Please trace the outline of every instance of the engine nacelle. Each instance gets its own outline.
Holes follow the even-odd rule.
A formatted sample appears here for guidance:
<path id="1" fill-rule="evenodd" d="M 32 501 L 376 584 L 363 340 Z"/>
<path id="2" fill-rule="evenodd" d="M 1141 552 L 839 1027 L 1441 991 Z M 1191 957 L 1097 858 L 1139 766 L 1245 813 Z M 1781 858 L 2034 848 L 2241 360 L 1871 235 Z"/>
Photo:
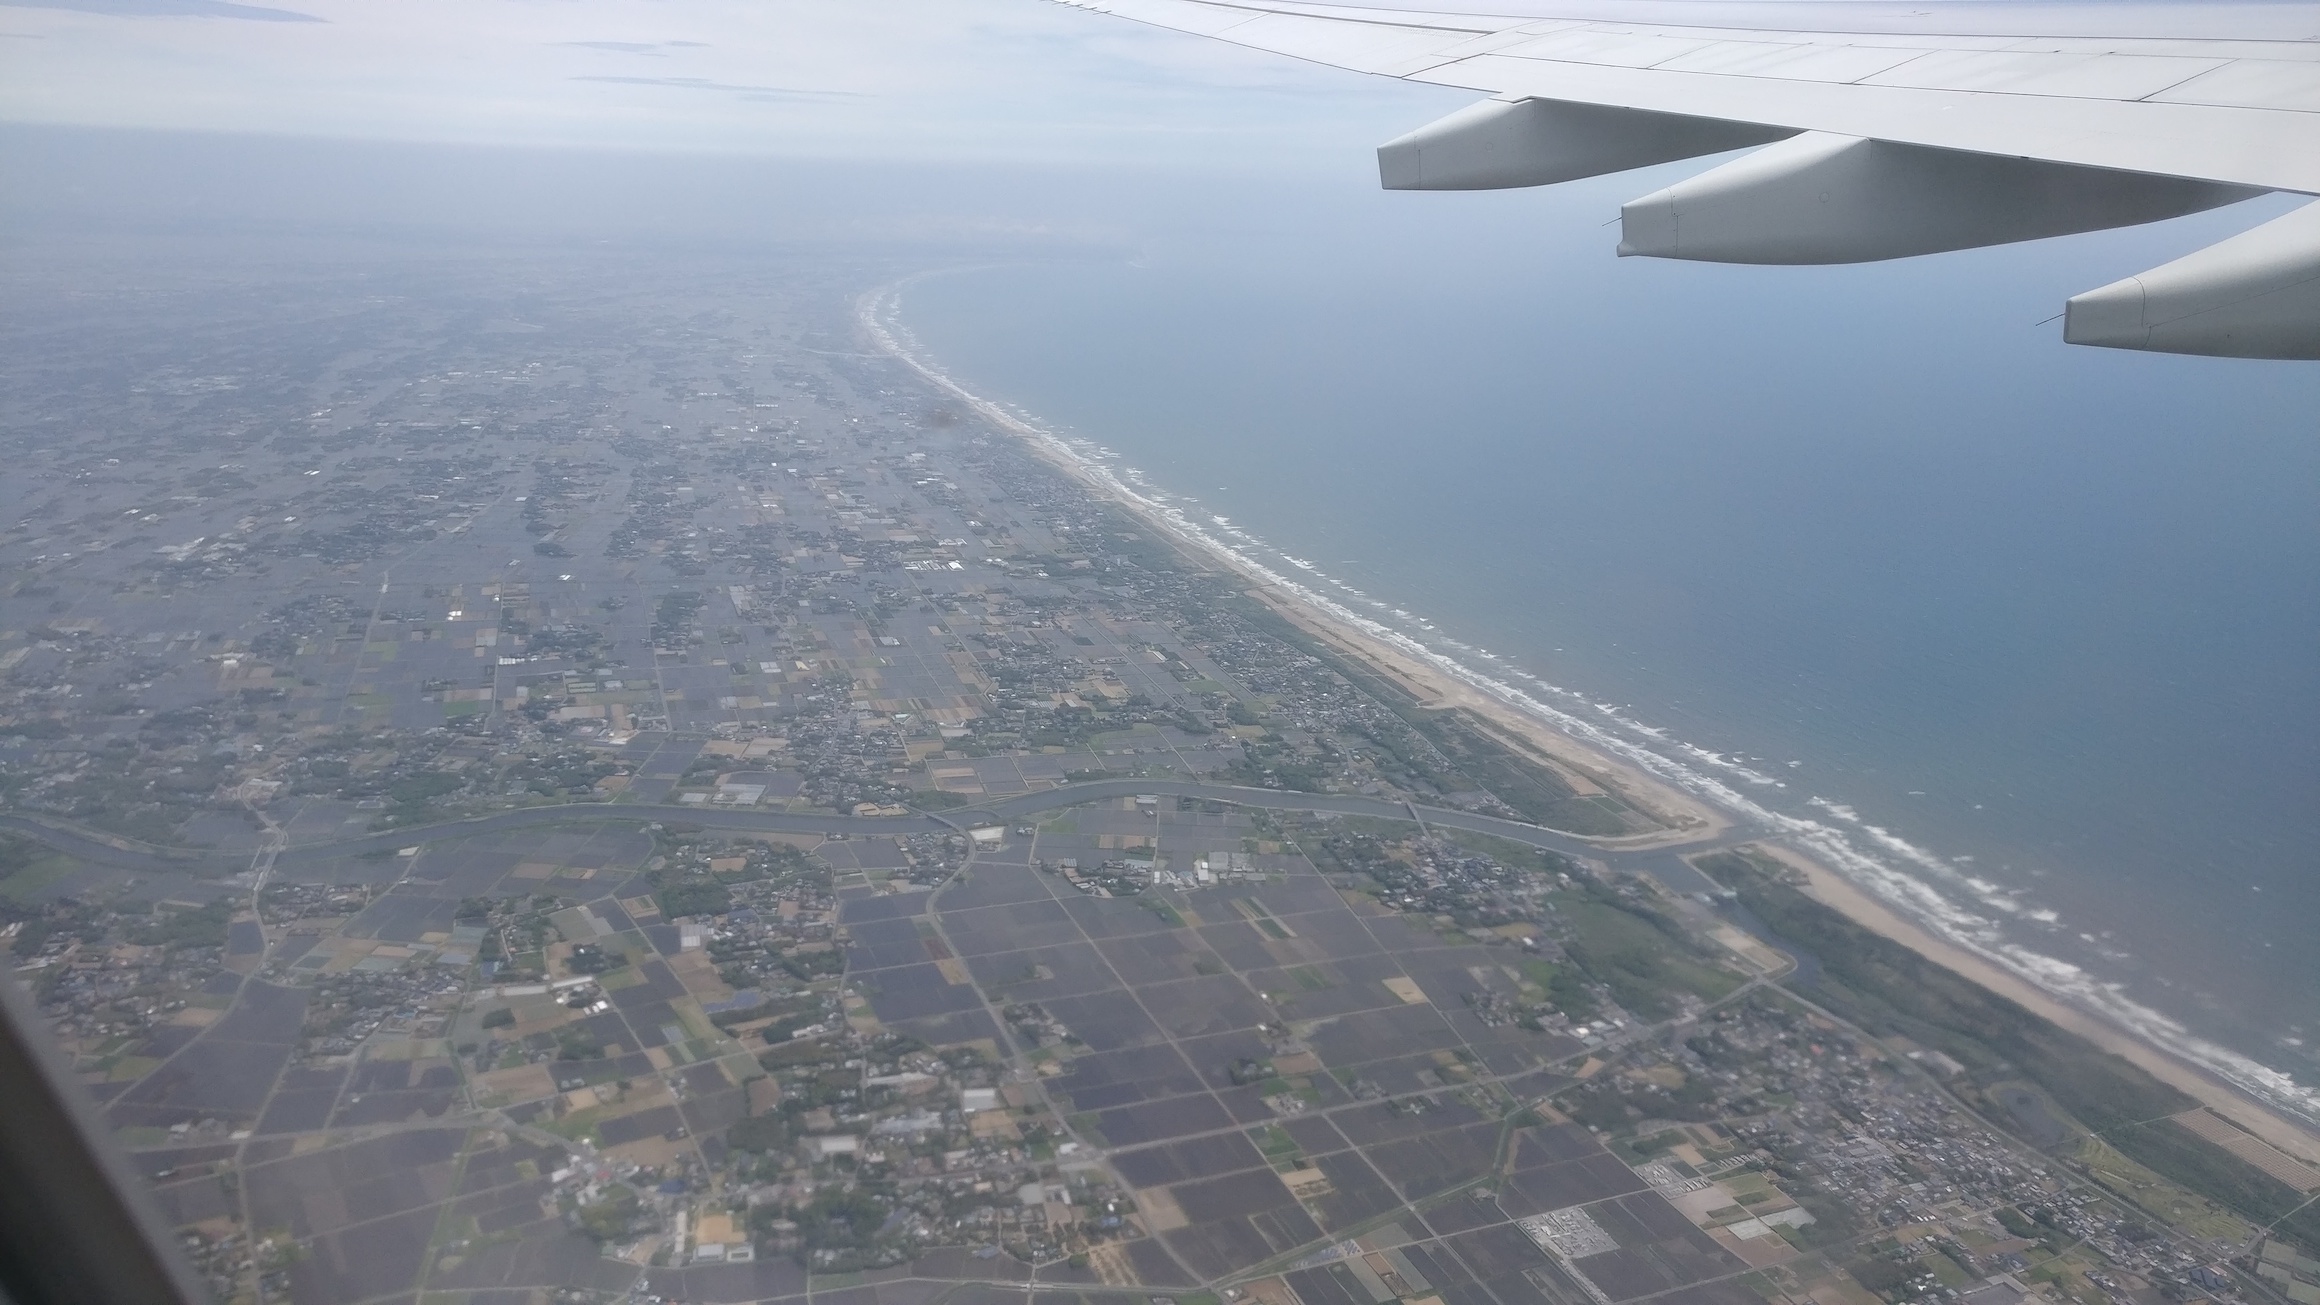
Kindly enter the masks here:
<path id="1" fill-rule="evenodd" d="M 1382 187 L 1395 190 L 1473 190 L 1538 186 L 1765 144 L 1793 134 L 1791 130 L 1669 114 L 1538 99 L 1492 99 L 1473 104 L 1377 148 Z"/>
<path id="2" fill-rule="evenodd" d="M 1623 205 L 1620 254 L 1728 263 L 1825 264 L 1873 261 L 2027 240 L 2150 222 L 2237 202 L 2262 191 L 2214 183 L 1939 149 L 1816 132 L 1802 134 Z"/>

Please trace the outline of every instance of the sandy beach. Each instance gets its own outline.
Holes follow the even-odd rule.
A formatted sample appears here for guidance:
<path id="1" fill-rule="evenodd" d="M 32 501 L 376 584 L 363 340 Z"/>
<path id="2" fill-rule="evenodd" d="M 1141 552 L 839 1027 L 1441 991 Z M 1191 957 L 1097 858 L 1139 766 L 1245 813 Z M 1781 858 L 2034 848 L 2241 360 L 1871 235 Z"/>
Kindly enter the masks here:
<path id="1" fill-rule="evenodd" d="M 1623 849 L 1682 846 L 1717 837 L 1732 827 L 1730 816 L 1618 760 L 1591 748 L 1392 647 L 1271 585 L 1249 591 L 1286 619 L 1402 687 L 1423 704 L 1437 708 L 1463 707 L 1475 713 L 1561 775 L 1614 793 L 1669 827 L 1664 831 L 1617 838 L 1588 838 L 1590 842 Z"/>
<path id="2" fill-rule="evenodd" d="M 2123 1029 L 2067 1005 L 2022 978 L 1917 926 L 1826 866 L 1790 848 L 1768 841 L 1754 844 L 1804 875 L 1810 895 L 1849 919 L 2022 1006 L 2145 1070 L 2297 1159 L 2320 1166 L 2320 1134 L 2252 1100 L 2222 1080 Z M 1589 839 L 1613 848 L 1678 847 L 1713 840 L 1733 827 L 1731 817 L 1567 736 L 1300 602 L 1294 596 L 1270 587 L 1252 591 L 1297 625 L 1405 686 L 1424 702 L 1466 707 L 1528 743 L 1559 767 L 1579 772 L 1672 826 L 1666 833 L 1612 840 Z"/>
<path id="3" fill-rule="evenodd" d="M 1073 455 L 1062 441 L 962 387 L 910 354 L 879 319 L 879 312 L 908 282 L 876 290 L 859 302 L 859 321 L 872 342 L 994 425 L 1021 437 L 1029 449 L 1087 489 L 1129 510 L 1198 565 L 1222 567 L 1248 579 L 1250 595 L 1315 637 L 1395 683 L 1427 706 L 1466 708 L 1559 773 L 1610 790 L 1669 827 L 1665 831 L 1615 839 L 1589 839 L 1610 849 L 1679 848 L 1712 841 L 1733 830 L 1732 816 L 1478 689 L 1292 591 L 1222 547 L 1198 535 Z M 2071 1007 L 2022 978 L 1917 926 L 1828 867 L 1786 846 L 1768 841 L 1756 844 L 1804 876 L 1810 895 L 1854 921 L 2126 1059 L 2299 1160 L 2320 1167 L 2320 1133 L 2252 1100 L 2222 1079 L 2121 1027 Z"/>
<path id="4" fill-rule="evenodd" d="M 2250 1099 L 2222 1080 L 2125 1030 L 2065 1004 L 2024 979 L 1919 927 L 1824 865 L 1788 847 L 1769 841 L 1755 844 L 1805 876 L 1809 894 L 1851 920 L 2020 1005 L 2145 1070 L 2297 1159 L 2320 1166 L 2320 1134 Z M 1524 740 L 1559 765 L 1580 772 L 1672 825 L 1666 833 L 1619 840 L 1588 840 L 1619 848 L 1678 847 L 1712 840 L 1733 827 L 1731 817 L 1565 735 L 1297 601 L 1294 596 L 1269 588 L 1255 591 L 1277 611 L 1344 652 L 1400 682 L 1424 701 L 1467 707 Z"/>
<path id="5" fill-rule="evenodd" d="M 1605 847 L 1630 850 L 1683 846 L 1720 836 L 1734 826 L 1730 815 L 1600 750 L 1584 744 L 1290 591 L 1269 576 L 1251 571 L 1246 560 L 1196 534 L 1089 467 L 1052 434 L 1034 427 L 921 362 L 886 330 L 878 311 L 910 282 L 906 280 L 865 295 L 858 305 L 858 320 L 871 341 L 995 425 L 1022 438 L 1031 451 L 1094 494 L 1112 500 L 1141 519 L 1198 566 L 1218 566 L 1250 581 L 1249 594 L 1300 628 L 1395 683 L 1428 708 L 1466 708 L 1494 728 L 1506 742 L 1526 752 L 1584 792 L 1591 786 L 1614 793 L 1665 826 L 1664 830 L 1614 838 L 1589 838 Z"/>
<path id="6" fill-rule="evenodd" d="M 1808 894 L 1850 919 L 2123 1058 L 2216 1111 L 2290 1155 L 2310 1163 L 2320 1163 L 2320 1135 L 2251 1101 L 2220 1080 L 2127 1032 L 2066 1005 L 2018 976 L 1931 935 L 1813 859 L 1772 842 L 1754 845 L 1804 876 Z"/>

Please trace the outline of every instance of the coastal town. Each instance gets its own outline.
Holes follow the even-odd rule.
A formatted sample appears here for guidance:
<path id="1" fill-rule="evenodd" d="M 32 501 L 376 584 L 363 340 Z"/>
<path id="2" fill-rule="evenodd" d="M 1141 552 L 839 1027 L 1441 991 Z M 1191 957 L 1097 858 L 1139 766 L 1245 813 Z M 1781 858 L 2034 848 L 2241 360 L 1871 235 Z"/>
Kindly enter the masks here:
<path id="1" fill-rule="evenodd" d="M 0 540 L 0 925 L 13 968 L 182 1245 L 221 1302 L 745 1301 L 1551 1305 L 2320 1305 L 2320 1168 L 2023 1015 L 2012 1041 L 1929 1008 L 1898 947 L 1815 905 L 1757 830 L 1718 827 L 1615 765 L 1589 766 L 1355 648 L 982 417 L 865 334 L 856 306 L 907 266 L 768 259 L 747 271 L 679 260 L 551 278 L 422 261 L 379 271 L 387 299 L 285 280 L 238 306 L 127 289 L 119 302 L 54 295 L 55 328 L 11 357 Z"/>

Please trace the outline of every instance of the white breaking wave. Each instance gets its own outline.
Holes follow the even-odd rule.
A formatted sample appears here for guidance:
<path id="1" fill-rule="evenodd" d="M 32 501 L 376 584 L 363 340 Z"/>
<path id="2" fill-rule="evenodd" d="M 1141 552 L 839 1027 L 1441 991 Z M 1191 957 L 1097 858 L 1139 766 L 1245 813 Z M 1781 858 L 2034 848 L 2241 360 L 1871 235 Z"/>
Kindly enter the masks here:
<path id="1" fill-rule="evenodd" d="M 1951 862 L 1863 819 L 1854 808 L 1815 795 L 1807 803 L 1855 831 L 1766 808 L 1703 767 L 1727 771 L 1746 784 L 1785 788 L 1784 782 L 1635 720 L 1618 708 L 1515 670 L 1537 693 L 1486 675 L 1409 633 L 1353 609 L 1342 595 L 1431 634 L 1434 624 L 1402 609 L 1388 607 L 1327 576 L 1312 562 L 1283 553 L 1220 515 L 1196 519 L 1133 469 L 1113 467 L 1117 454 L 1090 441 L 1058 435 L 1024 413 L 976 395 L 915 353 L 909 332 L 895 320 L 902 292 L 927 272 L 865 294 L 856 307 L 859 325 L 879 347 L 998 426 L 1078 471 L 1082 477 L 1196 548 L 1514 710 L 1606 753 L 1793 845 L 1934 935 L 2023 979 L 2055 997 L 2205 1069 L 2246 1094 L 2320 1125 L 2320 1090 L 2299 1084 L 2288 1074 L 2197 1035 L 2174 1018 L 2131 999 L 2121 986 L 2008 938 L 1994 915 L 2056 925 L 2055 911 L 2025 907 L 2018 892 L 1962 872 Z M 1262 561 L 1259 554 L 1275 556 L 1301 575 L 1294 579 Z M 1698 765 L 1689 765 L 1645 743 L 1660 740 Z M 1566 711 L 1546 699 L 1592 709 L 1596 719 Z M 1950 887 L 1945 894 L 1905 865 Z M 1981 911 L 1961 905 L 1953 893 L 1971 899 Z M 1467 647 L 1437 634 L 1434 642 Z"/>

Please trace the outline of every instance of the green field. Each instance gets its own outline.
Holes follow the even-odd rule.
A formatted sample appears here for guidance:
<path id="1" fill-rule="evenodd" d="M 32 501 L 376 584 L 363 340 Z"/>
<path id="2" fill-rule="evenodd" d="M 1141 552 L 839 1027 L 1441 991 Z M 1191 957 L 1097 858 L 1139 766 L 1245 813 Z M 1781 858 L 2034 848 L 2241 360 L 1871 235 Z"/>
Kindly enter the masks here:
<path id="1" fill-rule="evenodd" d="M 21 844 L 21 850 L 0 843 L 0 898 L 17 905 L 26 905 L 44 898 L 55 885 L 71 875 L 80 868 L 80 863 L 68 856 L 50 852 L 28 841 L 9 838 L 7 844 Z"/>

